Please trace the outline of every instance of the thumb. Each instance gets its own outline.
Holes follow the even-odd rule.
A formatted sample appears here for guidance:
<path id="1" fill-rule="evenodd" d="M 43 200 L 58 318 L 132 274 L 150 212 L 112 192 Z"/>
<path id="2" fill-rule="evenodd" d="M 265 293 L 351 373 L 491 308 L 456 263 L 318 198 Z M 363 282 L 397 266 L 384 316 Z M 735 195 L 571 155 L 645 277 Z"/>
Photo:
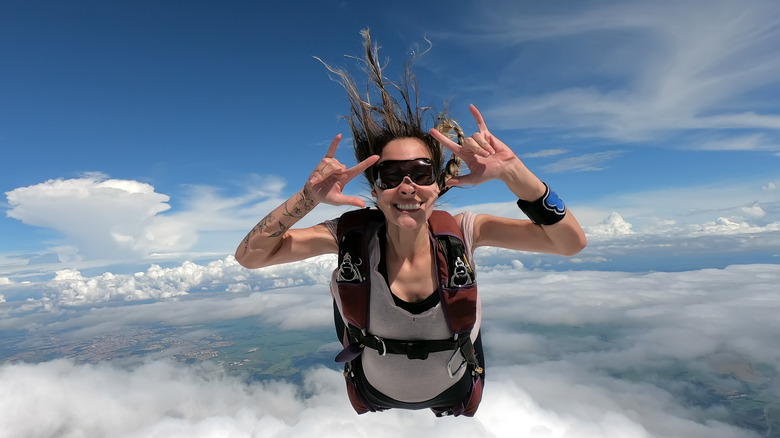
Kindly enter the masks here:
<path id="1" fill-rule="evenodd" d="M 456 177 L 453 177 L 446 181 L 445 185 L 448 187 L 460 186 L 469 185 L 475 185 L 479 184 L 479 180 L 472 174 L 470 173 L 465 175 L 460 175 Z"/>

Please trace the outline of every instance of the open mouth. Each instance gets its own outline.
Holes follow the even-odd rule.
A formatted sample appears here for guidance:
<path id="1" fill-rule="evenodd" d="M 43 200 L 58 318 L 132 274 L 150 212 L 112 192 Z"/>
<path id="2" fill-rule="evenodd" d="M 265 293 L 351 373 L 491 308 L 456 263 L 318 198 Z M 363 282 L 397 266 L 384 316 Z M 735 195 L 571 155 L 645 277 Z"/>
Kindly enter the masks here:
<path id="1" fill-rule="evenodd" d="M 395 204 L 396 209 L 400 210 L 401 211 L 411 211 L 418 210 L 422 204 L 418 203 L 411 203 L 409 204 Z"/>

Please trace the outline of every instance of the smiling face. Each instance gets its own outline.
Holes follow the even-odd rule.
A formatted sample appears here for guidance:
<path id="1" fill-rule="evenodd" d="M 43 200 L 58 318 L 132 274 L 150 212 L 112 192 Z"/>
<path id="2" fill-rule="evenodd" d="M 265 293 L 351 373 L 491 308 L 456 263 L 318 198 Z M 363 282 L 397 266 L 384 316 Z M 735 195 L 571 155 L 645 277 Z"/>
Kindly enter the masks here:
<path id="1" fill-rule="evenodd" d="M 433 210 L 434 204 L 438 198 L 439 188 L 435 181 L 428 185 L 416 185 L 409 176 L 403 176 L 402 182 L 396 187 L 384 189 L 374 186 L 372 192 L 376 199 L 377 206 L 384 214 L 389 224 L 393 224 L 403 228 L 418 228 L 425 225 Z M 377 164 L 387 161 L 399 161 L 426 158 L 430 159 L 430 153 L 421 140 L 414 138 L 403 138 L 390 141 L 384 148 Z"/>

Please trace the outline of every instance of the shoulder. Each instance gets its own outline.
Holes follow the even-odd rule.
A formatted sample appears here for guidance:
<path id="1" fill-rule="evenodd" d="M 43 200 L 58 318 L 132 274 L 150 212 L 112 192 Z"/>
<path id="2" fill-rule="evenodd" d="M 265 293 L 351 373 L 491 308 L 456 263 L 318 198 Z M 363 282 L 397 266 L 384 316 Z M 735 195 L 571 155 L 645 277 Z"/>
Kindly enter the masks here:
<path id="1" fill-rule="evenodd" d="M 357 210 L 351 210 L 344 213 L 340 216 L 336 218 L 328 220 L 319 224 L 327 228 L 337 240 L 339 235 L 349 231 L 366 231 L 373 232 L 382 224 L 384 224 L 384 216 L 380 210 L 371 208 L 364 208 Z"/>
<path id="2" fill-rule="evenodd" d="M 327 228 L 330 232 L 335 238 L 337 235 L 337 233 L 339 218 L 335 218 L 325 221 L 320 224 L 321 225 Z"/>
<path id="3" fill-rule="evenodd" d="M 479 216 L 469 210 L 456 214 L 453 217 L 459 226 L 463 230 L 468 230 L 472 229 L 476 218 Z"/>

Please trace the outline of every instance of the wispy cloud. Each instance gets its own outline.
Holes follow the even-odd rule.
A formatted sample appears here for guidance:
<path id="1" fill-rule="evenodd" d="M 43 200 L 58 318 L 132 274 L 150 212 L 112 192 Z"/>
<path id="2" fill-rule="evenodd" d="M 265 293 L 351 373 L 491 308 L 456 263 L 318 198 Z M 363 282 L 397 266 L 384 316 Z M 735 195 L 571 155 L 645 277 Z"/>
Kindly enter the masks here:
<path id="1" fill-rule="evenodd" d="M 607 162 L 616 158 L 624 153 L 621 151 L 603 151 L 571 157 L 562 158 L 555 161 L 554 163 L 543 166 L 541 168 L 547 172 L 554 173 L 572 172 L 595 171 L 603 170 L 607 166 Z"/>
<path id="2" fill-rule="evenodd" d="M 525 93 L 512 96 L 505 91 L 519 88 L 501 82 L 503 101 L 491 108 L 488 118 L 505 128 L 538 127 L 621 141 L 643 141 L 661 138 L 669 133 L 687 130 L 753 129 L 775 131 L 780 129 L 780 117 L 772 103 L 775 99 L 780 69 L 780 5 L 772 1 L 759 0 L 740 2 L 728 0 L 706 1 L 679 1 L 648 2 L 633 1 L 559 9 L 545 13 L 507 10 L 490 16 L 483 27 L 472 26 L 476 45 L 488 40 L 505 48 L 524 47 L 522 51 L 505 50 L 508 56 L 515 52 L 525 57 L 529 48 L 553 47 L 562 64 L 550 65 L 551 92 L 533 93 L 522 87 Z M 522 62 L 508 62 L 500 77 L 522 81 L 527 68 Z M 580 72 L 583 79 L 571 83 L 570 68 Z"/>
<path id="3" fill-rule="evenodd" d="M 530 158 L 544 158 L 562 155 L 568 152 L 566 149 L 546 149 L 539 151 L 531 153 L 522 154 L 521 158 L 525 159 Z"/>
<path id="4" fill-rule="evenodd" d="M 780 144 L 769 139 L 767 135 L 760 133 L 756 134 L 743 136 L 736 136 L 703 141 L 695 144 L 691 146 L 692 149 L 716 151 L 780 151 Z"/>

